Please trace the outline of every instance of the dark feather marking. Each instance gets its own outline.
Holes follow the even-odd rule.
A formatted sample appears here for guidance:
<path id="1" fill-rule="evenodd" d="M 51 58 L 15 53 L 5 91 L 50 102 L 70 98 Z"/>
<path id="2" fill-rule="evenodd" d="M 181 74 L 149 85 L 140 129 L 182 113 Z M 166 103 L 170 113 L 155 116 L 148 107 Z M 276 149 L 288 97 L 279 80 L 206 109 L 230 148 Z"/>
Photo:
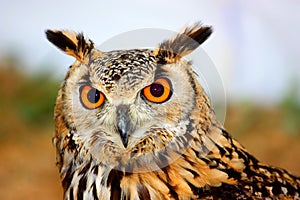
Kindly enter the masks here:
<path id="1" fill-rule="evenodd" d="M 162 182 L 164 182 L 167 187 L 169 188 L 169 192 L 171 196 L 172 197 L 177 200 L 179 199 L 178 194 L 176 192 L 175 187 L 174 187 L 169 184 L 170 178 L 168 173 L 169 169 L 169 167 L 168 166 L 160 169 L 163 171 L 166 176 L 167 180 L 165 181 L 160 177 L 158 176 Z"/>
<path id="2" fill-rule="evenodd" d="M 69 139 L 68 142 L 68 148 L 71 150 L 75 150 L 76 151 L 78 146 L 75 142 L 74 138 L 73 140 L 74 133 L 73 135 L 73 131 L 71 131 L 69 132 L 70 136 L 68 139 Z"/>
<path id="3" fill-rule="evenodd" d="M 97 193 L 97 190 L 95 182 L 94 182 L 92 186 L 93 188 L 93 196 L 94 200 L 99 200 Z"/>
<path id="4" fill-rule="evenodd" d="M 175 189 L 177 188 L 172 186 L 167 182 L 165 182 L 166 186 L 169 188 L 169 192 L 171 196 L 172 197 L 176 200 L 180 200 L 179 199 L 178 195 Z"/>
<path id="5" fill-rule="evenodd" d="M 70 192 L 69 199 L 70 200 L 74 200 L 73 188 L 70 188 L 69 194 Z"/>
<path id="6" fill-rule="evenodd" d="M 138 195 L 141 200 L 149 200 L 151 199 L 150 194 L 147 188 L 143 185 L 139 184 L 137 187 L 137 189 Z"/>
<path id="7" fill-rule="evenodd" d="M 83 198 L 83 194 L 86 189 L 87 180 L 87 176 L 85 175 L 83 175 L 80 179 L 79 181 L 77 194 L 77 198 L 78 200 L 82 200 Z"/>
<path id="8" fill-rule="evenodd" d="M 95 176 L 96 175 L 97 177 L 98 173 L 98 166 L 94 166 L 92 170 Z"/>
<path id="9" fill-rule="evenodd" d="M 226 154 L 226 150 L 222 147 L 216 143 L 215 144 L 215 145 L 218 149 L 220 153 L 220 154 L 222 157 Z"/>
<path id="10" fill-rule="evenodd" d="M 190 30 L 189 30 L 186 32 L 183 33 L 187 35 L 191 38 L 195 41 L 189 41 L 191 44 L 189 43 L 188 45 L 190 49 L 194 49 L 198 47 L 200 45 L 207 40 L 212 33 L 213 31 L 211 27 L 202 27 L 197 31 L 193 32 L 190 34 L 189 35 Z M 196 41 L 198 44 L 195 43 L 195 42 Z"/>
<path id="11" fill-rule="evenodd" d="M 117 199 L 121 199 L 121 192 L 120 183 L 123 176 L 122 172 L 114 169 L 112 169 L 109 174 L 108 177 L 107 182 L 107 186 L 111 188 L 111 194 L 110 199 L 113 200 Z"/>
<path id="12" fill-rule="evenodd" d="M 77 33 L 76 37 L 78 41 L 78 47 L 77 52 L 82 51 L 85 55 L 85 53 L 90 51 L 89 47 L 87 46 L 86 41 L 82 33 L 78 34 Z"/>
<path id="13" fill-rule="evenodd" d="M 94 46 L 93 42 L 91 40 L 87 40 L 82 33 L 80 33 L 76 34 L 77 44 L 73 42 L 70 38 L 61 31 L 56 31 L 48 30 L 45 32 L 46 34 L 47 39 L 57 47 L 63 51 L 71 50 L 74 54 L 80 58 L 83 56 L 85 56 L 90 53 Z M 82 55 L 80 55 L 80 52 L 82 52 Z M 88 41 L 89 43 L 86 42 Z"/>
<path id="14" fill-rule="evenodd" d="M 212 28 L 210 27 L 201 27 L 201 23 L 196 23 L 195 25 L 184 30 L 184 32 L 176 35 L 173 39 L 167 40 L 161 43 L 158 48 L 159 48 L 157 55 L 159 63 L 163 64 L 167 63 L 167 60 L 175 58 L 179 56 L 179 57 L 186 54 L 186 53 L 195 49 L 205 41 L 210 36 L 212 32 Z"/>
<path id="15" fill-rule="evenodd" d="M 295 195 L 295 194 L 297 191 L 300 195 L 300 188 L 297 188 L 297 189 L 290 184 L 291 183 L 287 183 L 283 186 L 286 187 L 289 195 Z"/>
<path id="16" fill-rule="evenodd" d="M 225 154 L 225 157 L 229 157 L 227 158 L 232 159 L 232 157 L 233 149 L 229 147 L 223 147 L 226 149 L 224 150 L 228 152 L 228 154 Z"/>
<path id="17" fill-rule="evenodd" d="M 87 165 L 85 165 L 79 173 L 78 175 L 82 175 L 89 174 L 87 172 L 89 169 L 91 165 L 91 161 L 89 161 Z"/>
<path id="18" fill-rule="evenodd" d="M 76 51 L 77 47 L 77 45 L 65 35 L 64 36 L 63 32 L 59 31 L 58 32 L 50 30 L 47 30 L 46 32 L 46 36 L 48 40 L 60 49 L 64 51 L 68 48 L 74 51 Z"/>
<path id="19" fill-rule="evenodd" d="M 192 194 L 199 195 L 200 193 L 200 188 L 195 187 L 193 184 L 188 181 L 187 182 L 187 183 L 192 191 L 194 193 Z"/>
<path id="20" fill-rule="evenodd" d="M 193 174 L 194 179 L 195 178 L 199 177 L 199 174 L 195 171 L 193 169 L 185 168 L 184 169 L 188 171 L 192 174 Z M 191 164 L 192 166 L 192 163 Z"/>
<path id="21" fill-rule="evenodd" d="M 62 185 L 64 189 L 64 192 L 65 190 L 66 192 L 69 187 L 71 183 L 74 173 L 73 168 L 72 170 L 73 166 L 74 165 L 70 164 L 68 169 L 65 175 L 65 176 L 62 181 Z"/>
<path id="22" fill-rule="evenodd" d="M 234 170 L 235 169 L 229 168 L 227 169 L 222 170 L 224 169 L 218 169 L 225 172 L 226 172 L 227 175 L 228 173 L 228 178 L 234 178 L 236 180 L 240 180 L 241 178 L 241 173 Z"/>
<path id="23" fill-rule="evenodd" d="M 280 182 L 276 181 L 272 184 L 273 189 L 272 187 L 272 190 L 273 194 L 277 195 L 281 193 L 281 188 L 282 184 Z"/>
<path id="24" fill-rule="evenodd" d="M 189 184 L 192 189 L 193 192 L 197 195 L 199 199 L 210 197 L 212 199 L 253 199 L 249 197 L 245 191 L 244 191 L 239 187 L 235 185 L 224 184 L 224 183 L 219 187 L 209 187 L 209 186 L 201 188 L 197 188 L 190 184 Z"/>

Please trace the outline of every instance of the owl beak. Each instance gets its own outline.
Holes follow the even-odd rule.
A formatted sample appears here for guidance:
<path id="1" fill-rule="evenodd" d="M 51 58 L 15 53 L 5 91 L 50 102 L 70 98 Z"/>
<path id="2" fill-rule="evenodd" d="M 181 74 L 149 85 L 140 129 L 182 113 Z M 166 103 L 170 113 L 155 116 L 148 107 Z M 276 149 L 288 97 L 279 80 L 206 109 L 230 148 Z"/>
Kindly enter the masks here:
<path id="1" fill-rule="evenodd" d="M 122 140 L 122 142 L 125 148 L 126 148 L 128 144 L 128 140 L 129 134 L 128 134 L 131 129 L 131 125 L 130 120 L 131 122 L 128 112 L 129 111 L 128 106 L 122 105 L 117 107 L 117 124 L 118 130 Z"/>

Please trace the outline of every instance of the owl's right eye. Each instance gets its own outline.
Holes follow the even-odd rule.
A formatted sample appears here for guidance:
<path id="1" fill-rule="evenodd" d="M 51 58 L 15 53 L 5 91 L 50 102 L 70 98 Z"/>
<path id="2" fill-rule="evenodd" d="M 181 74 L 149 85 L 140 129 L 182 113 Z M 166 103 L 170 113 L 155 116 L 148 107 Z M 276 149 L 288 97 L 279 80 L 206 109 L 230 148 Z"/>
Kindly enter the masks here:
<path id="1" fill-rule="evenodd" d="M 142 90 L 142 94 L 147 100 L 152 102 L 155 103 L 161 103 L 165 102 L 171 97 L 172 93 L 171 86 L 171 82 L 166 78 L 158 78 L 152 84 L 147 86 Z"/>
<path id="2" fill-rule="evenodd" d="M 105 101 L 105 97 L 103 93 L 96 89 L 88 85 L 83 85 L 85 86 L 81 86 L 79 92 L 80 90 L 80 99 L 83 106 L 88 109 L 95 109 L 100 107 L 104 102 Z"/>

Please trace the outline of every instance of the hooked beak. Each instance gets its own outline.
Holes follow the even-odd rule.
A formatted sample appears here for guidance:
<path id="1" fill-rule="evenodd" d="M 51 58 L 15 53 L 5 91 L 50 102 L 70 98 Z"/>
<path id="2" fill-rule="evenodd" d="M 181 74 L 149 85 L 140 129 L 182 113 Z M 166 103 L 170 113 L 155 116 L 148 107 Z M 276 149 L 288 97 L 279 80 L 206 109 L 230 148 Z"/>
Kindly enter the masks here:
<path id="1" fill-rule="evenodd" d="M 117 125 L 120 136 L 121 136 L 122 142 L 125 148 L 127 147 L 128 143 L 129 132 L 130 132 L 132 128 L 131 121 L 129 115 L 129 111 L 128 106 L 124 105 L 121 105 L 117 107 Z"/>

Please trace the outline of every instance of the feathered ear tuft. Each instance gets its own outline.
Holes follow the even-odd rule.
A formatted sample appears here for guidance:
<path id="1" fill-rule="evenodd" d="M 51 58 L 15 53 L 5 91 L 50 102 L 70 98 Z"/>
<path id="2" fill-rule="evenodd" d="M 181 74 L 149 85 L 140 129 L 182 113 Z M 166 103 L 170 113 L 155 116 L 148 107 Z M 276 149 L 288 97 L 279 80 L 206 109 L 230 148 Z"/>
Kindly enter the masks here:
<path id="1" fill-rule="evenodd" d="M 174 63 L 181 59 L 183 57 L 189 54 L 204 42 L 212 33 L 212 28 L 207 26 L 203 26 L 198 22 L 191 26 L 184 28 L 182 32 L 176 35 L 172 39 L 162 42 L 154 52 L 154 56 L 158 57 L 161 63 Z"/>
<path id="2" fill-rule="evenodd" d="M 69 55 L 75 57 L 77 61 L 83 62 L 87 57 L 87 56 L 91 51 L 94 47 L 94 43 L 89 39 L 84 37 L 85 36 L 81 33 L 76 33 L 71 31 L 67 31 L 63 30 L 64 31 L 52 30 L 48 30 L 45 32 L 48 40 L 57 47 Z"/>

